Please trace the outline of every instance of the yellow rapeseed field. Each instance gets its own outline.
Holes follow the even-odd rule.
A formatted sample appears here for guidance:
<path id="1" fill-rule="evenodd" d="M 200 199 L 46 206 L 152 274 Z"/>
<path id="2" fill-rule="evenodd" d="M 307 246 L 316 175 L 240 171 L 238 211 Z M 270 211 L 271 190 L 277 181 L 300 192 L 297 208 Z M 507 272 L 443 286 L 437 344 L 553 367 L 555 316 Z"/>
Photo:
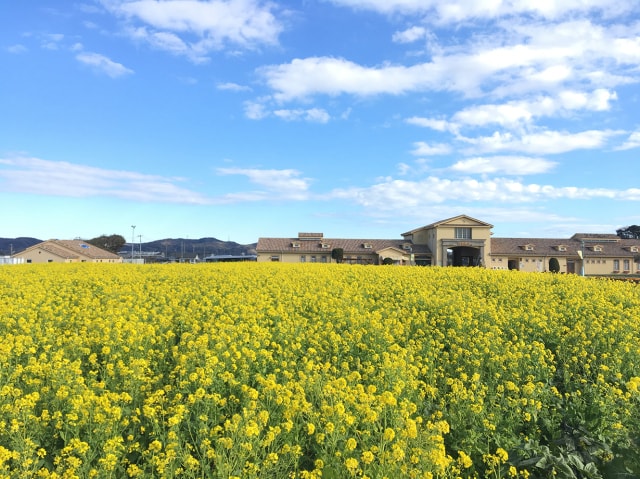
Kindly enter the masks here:
<path id="1" fill-rule="evenodd" d="M 88 478 L 164 477 L 207 478 L 429 478 L 640 477 L 640 288 L 631 284 L 566 275 L 538 274 L 460 268 L 244 263 L 207 265 L 131 265 L 61 264 L 8 266 L 0 268 L 0 478 Z"/>

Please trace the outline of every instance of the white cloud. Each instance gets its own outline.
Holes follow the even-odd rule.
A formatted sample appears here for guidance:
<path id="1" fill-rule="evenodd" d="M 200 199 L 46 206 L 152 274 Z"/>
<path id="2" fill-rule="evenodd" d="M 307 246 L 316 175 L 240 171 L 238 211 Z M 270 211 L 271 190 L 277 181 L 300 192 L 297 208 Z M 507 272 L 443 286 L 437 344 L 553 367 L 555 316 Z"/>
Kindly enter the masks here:
<path id="1" fill-rule="evenodd" d="M 145 28 L 139 28 L 135 35 L 146 39 L 149 44 L 156 48 L 175 54 L 193 55 L 193 59 L 200 59 L 200 56 L 196 53 L 192 52 L 192 48 L 188 43 L 184 41 L 177 35 L 175 33 L 163 31 L 157 32 L 150 32 Z M 197 52 L 197 48 L 193 50 Z"/>
<path id="2" fill-rule="evenodd" d="M 216 85 L 218 90 L 223 90 L 239 92 L 246 91 L 251 91 L 250 87 L 244 85 L 240 85 L 236 83 L 230 82 L 225 82 L 223 83 L 219 83 Z"/>
<path id="3" fill-rule="evenodd" d="M 482 126 L 490 124 L 496 124 L 507 127 L 516 127 L 523 123 L 527 123 L 531 121 L 533 117 L 532 106 L 529 102 L 518 101 L 497 105 L 479 105 L 466 108 L 454 114 L 453 121 L 462 124 L 470 126 Z"/>
<path id="4" fill-rule="evenodd" d="M 184 179 L 144 174 L 130 171 L 112 170 L 64 162 L 49 161 L 36 158 L 18 157 L 20 158 L 0 159 L 0 177 L 3 181 L 3 189 L 15 192 L 33 194 L 72 197 L 92 197 L 99 196 L 149 202 L 197 204 L 207 204 L 212 202 L 198 193 L 176 186 Z"/>
<path id="5" fill-rule="evenodd" d="M 518 175 L 526 175 L 546 173 L 550 171 L 555 167 L 557 163 L 544 159 L 529 157 L 505 156 L 498 156 L 496 157 L 478 157 L 461 160 L 452 165 L 450 169 L 456 172 L 468 174 L 495 174 Z"/>
<path id="6" fill-rule="evenodd" d="M 371 10 L 383 14 L 399 14 L 410 15 L 421 14 L 428 18 L 434 17 L 434 21 L 445 23 L 458 22 L 473 19 L 490 19 L 523 14 L 530 14 L 548 19 L 556 19 L 571 13 L 587 13 L 593 11 L 600 11 L 606 16 L 619 15 L 626 12 L 631 12 L 636 5 L 633 0 L 619 0 L 615 2 L 608 0 L 549 0 L 534 2 L 527 0 L 451 0 L 447 1 L 435 0 L 331 0 L 334 4 L 348 7 Z"/>
<path id="7" fill-rule="evenodd" d="M 317 108 L 313 108 L 305 111 L 305 120 L 314 122 L 323 123 L 327 123 L 331 118 L 329 114 L 323 109 Z"/>
<path id="8" fill-rule="evenodd" d="M 406 123 L 418 126 L 429 128 L 438 131 L 444 132 L 448 131 L 450 132 L 454 132 L 458 130 L 458 125 L 442 119 L 436 119 L 419 117 L 413 117 L 406 119 Z"/>
<path id="9" fill-rule="evenodd" d="M 565 116 L 579 110 L 600 111 L 610 110 L 612 100 L 617 100 L 617 93 L 604 89 L 597 89 L 591 92 L 584 92 L 572 90 L 561 91 L 555 96 L 542 96 L 529 100 L 520 100 L 499 104 L 487 104 L 468 107 L 454 114 L 452 118 L 452 124 L 472 126 L 483 126 L 491 124 L 496 124 L 509 128 L 515 128 L 520 126 L 524 123 L 531 123 L 535 118 L 544 117 Z"/>
<path id="10" fill-rule="evenodd" d="M 60 48 L 61 44 L 64 39 L 64 34 L 47 34 L 49 33 L 41 35 L 41 47 L 48 50 L 57 50 Z"/>
<path id="11" fill-rule="evenodd" d="M 286 121 L 305 121 L 315 123 L 326 123 L 331 120 L 331 116 L 325 109 L 319 108 L 311 108 L 279 109 L 271 110 L 269 106 L 269 98 L 264 97 L 254 101 L 248 101 L 244 103 L 244 111 L 247 118 L 254 120 L 261 120 L 272 115 Z"/>
<path id="12" fill-rule="evenodd" d="M 492 33 L 477 40 L 474 36 L 465 44 L 456 43 L 449 46 L 440 46 L 428 62 L 403 65 L 386 63 L 372 66 L 358 64 L 345 58 L 325 57 L 297 58 L 288 63 L 263 67 L 257 71 L 273 91 L 276 99 L 283 101 L 308 98 L 318 95 L 337 96 L 343 94 L 362 96 L 386 94 L 391 95 L 430 91 L 434 92 L 449 91 L 471 98 L 484 96 L 507 97 L 545 93 L 590 89 L 597 92 L 606 92 L 618 85 L 638 81 L 636 70 L 640 64 L 640 40 L 632 29 L 606 28 L 585 19 L 548 25 L 507 22 L 493 26 Z"/>
<path id="13" fill-rule="evenodd" d="M 285 169 L 281 170 L 271 169 L 224 168 L 218 168 L 217 173 L 221 175 L 237 175 L 246 176 L 250 182 L 263 188 L 263 190 L 246 193 L 233 194 L 233 199 L 258 200 L 271 199 L 269 200 L 286 199 L 303 200 L 308 198 L 308 191 L 310 184 L 310 179 L 301 177 L 302 172 L 292 169 Z"/>
<path id="14" fill-rule="evenodd" d="M 414 116 L 406 119 L 406 123 L 427 128 L 438 131 L 452 133 L 457 135 L 463 127 L 482 127 L 490 125 L 497 125 L 512 130 L 531 125 L 535 119 L 543 117 L 566 117 L 580 110 L 595 111 L 605 111 L 611 109 L 611 102 L 618 99 L 617 93 L 602 88 L 589 92 L 583 92 L 572 90 L 560 91 L 556 97 L 543 96 L 528 100 L 515 100 L 500 104 L 490 104 L 470 106 L 453 114 L 450 120 L 439 118 L 427 118 Z"/>
<path id="15" fill-rule="evenodd" d="M 620 190 L 601 188 L 561 187 L 549 185 L 529 184 L 507 178 L 497 178 L 478 180 L 470 178 L 456 179 L 449 179 L 432 176 L 419 181 L 410 181 L 387 178 L 371 187 L 339 189 L 334 190 L 328 197 L 353 201 L 364 207 L 387 212 L 403 212 L 409 208 L 428 209 L 447 202 L 459 202 L 466 205 L 476 202 L 485 202 L 493 204 L 510 203 L 530 203 L 534 201 L 549 199 L 569 199 L 578 200 L 601 199 L 640 201 L 640 189 L 635 188 Z"/>
<path id="16" fill-rule="evenodd" d="M 429 144 L 425 142 L 420 141 L 418 142 L 414 142 L 414 148 L 410 153 L 416 156 L 431 156 L 444 155 L 449 153 L 453 150 L 450 145 L 440 143 L 436 144 Z"/>
<path id="17" fill-rule="evenodd" d="M 640 147 L 640 131 L 636 131 L 631 133 L 626 141 L 615 150 L 625 150 L 634 149 Z"/>
<path id="18" fill-rule="evenodd" d="M 244 103 L 244 108 L 245 116 L 250 119 L 255 120 L 259 120 L 267 117 L 269 114 L 264 104 L 258 101 L 256 102 L 252 101 L 248 101 Z"/>
<path id="19" fill-rule="evenodd" d="M 76 59 L 82 63 L 91 67 L 95 70 L 114 78 L 120 77 L 128 74 L 132 74 L 133 70 L 126 68 L 121 64 L 113 61 L 101 54 L 88 52 L 86 53 L 81 53 L 76 56 Z"/>
<path id="20" fill-rule="evenodd" d="M 522 135 L 515 135 L 509 132 L 504 133 L 496 132 L 490 136 L 471 138 L 458 137 L 472 146 L 464 153 L 471 154 L 478 154 L 490 152 L 512 151 L 530 154 L 557 154 L 582 149 L 593 149 L 603 147 L 610 138 L 621 134 L 624 132 L 609 130 L 589 130 L 576 133 L 572 133 L 557 131 L 544 131 L 533 133 L 526 133 Z"/>
<path id="21" fill-rule="evenodd" d="M 288 121 L 303 120 L 311 122 L 326 123 L 330 120 L 330 115 L 323 109 L 314 108 L 310 109 L 284 109 L 276 110 L 273 112 L 275 116 Z"/>
<path id="22" fill-rule="evenodd" d="M 428 31 L 424 27 L 414 26 L 403 31 L 394 33 L 392 37 L 392 41 L 399 43 L 412 43 L 416 41 L 424 38 L 428 36 Z"/>
<path id="23" fill-rule="evenodd" d="M 286 64 L 267 66 L 259 69 L 259 73 L 266 79 L 267 83 L 275 92 L 274 96 L 277 100 L 286 101 L 297 99 L 302 99 L 318 94 L 323 94 L 335 96 L 345 93 L 355 95 L 398 94 L 409 91 L 421 89 L 430 84 L 435 86 L 435 80 L 429 76 L 428 65 L 418 65 L 410 67 L 388 65 L 378 68 L 365 67 L 344 59 L 327 57 L 312 57 L 304 59 L 295 59 Z"/>
<path id="24" fill-rule="evenodd" d="M 13 54 L 17 54 L 24 53 L 28 51 L 27 47 L 21 44 L 15 44 L 6 48 L 6 51 Z"/>
<path id="25" fill-rule="evenodd" d="M 127 20 L 132 26 L 129 31 L 134 37 L 145 40 L 155 47 L 176 54 L 182 54 L 197 62 L 206 61 L 207 55 L 211 52 L 231 46 L 250 49 L 263 44 L 276 45 L 283 27 L 272 11 L 277 7 L 274 3 L 258 0 L 211 0 L 207 1 L 191 0 L 102 0 L 103 5 L 111 12 Z"/>

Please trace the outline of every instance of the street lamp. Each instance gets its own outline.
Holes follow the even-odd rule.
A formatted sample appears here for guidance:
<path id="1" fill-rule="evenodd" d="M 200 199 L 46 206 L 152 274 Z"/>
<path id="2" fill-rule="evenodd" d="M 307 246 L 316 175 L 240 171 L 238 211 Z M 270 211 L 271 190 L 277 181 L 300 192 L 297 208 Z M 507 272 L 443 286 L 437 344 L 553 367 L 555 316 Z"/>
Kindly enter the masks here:
<path id="1" fill-rule="evenodd" d="M 138 235 L 139 239 L 139 250 L 140 256 L 142 259 L 142 245 L 141 241 L 142 235 Z"/>
<path id="2" fill-rule="evenodd" d="M 131 226 L 132 230 L 132 240 L 131 259 L 133 263 L 134 253 L 135 233 L 135 230 L 136 226 L 134 225 Z"/>

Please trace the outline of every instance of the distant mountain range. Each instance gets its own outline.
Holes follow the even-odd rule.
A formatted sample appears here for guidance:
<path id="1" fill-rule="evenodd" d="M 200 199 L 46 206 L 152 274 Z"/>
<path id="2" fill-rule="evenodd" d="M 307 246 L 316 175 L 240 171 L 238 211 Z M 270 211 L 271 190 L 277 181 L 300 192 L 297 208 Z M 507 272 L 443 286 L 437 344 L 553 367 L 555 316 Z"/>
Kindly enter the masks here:
<path id="1" fill-rule="evenodd" d="M 42 240 L 34 238 L 28 237 L 19 237 L 17 238 L 0 238 L 0 256 L 9 256 L 16 253 L 20 252 L 36 244 L 41 242 Z"/>
<path id="2" fill-rule="evenodd" d="M 230 241 L 222 241 L 212 237 L 196 239 L 171 238 L 150 242 L 137 243 L 133 244 L 134 255 L 141 252 L 146 256 L 155 253 L 168 259 L 193 258 L 197 255 L 200 258 L 211 255 L 232 255 L 255 254 L 256 243 L 244 245 Z M 6 256 L 20 252 L 43 241 L 39 239 L 27 237 L 17 238 L 0 238 L 0 256 Z M 122 255 L 131 256 L 132 243 L 127 243 L 121 250 Z"/>

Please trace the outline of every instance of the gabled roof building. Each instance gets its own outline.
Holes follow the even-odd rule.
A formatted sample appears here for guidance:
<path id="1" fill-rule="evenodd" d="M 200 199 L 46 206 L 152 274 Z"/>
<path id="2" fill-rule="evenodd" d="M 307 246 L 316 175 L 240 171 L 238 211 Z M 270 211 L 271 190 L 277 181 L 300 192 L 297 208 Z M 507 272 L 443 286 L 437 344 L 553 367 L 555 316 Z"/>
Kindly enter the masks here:
<path id="1" fill-rule="evenodd" d="M 592 275 L 639 274 L 640 270 L 640 240 L 620 238 L 611 234 L 598 234 L 578 233 L 569 238 L 492 238 L 493 225 L 465 215 L 459 215 L 402 233 L 400 239 L 357 239 L 325 238 L 324 233 L 300 233 L 294 238 L 259 238 L 257 246 L 257 261 L 306 262 L 334 263 L 332 252 L 336 249 L 342 249 L 343 263 L 358 264 L 377 264 L 459 266 L 482 266 L 493 269 L 506 269 L 526 271 L 548 271 L 551 258 L 558 259 L 561 272 Z"/>
<path id="2" fill-rule="evenodd" d="M 52 239 L 34 245 L 21 252 L 14 255 L 15 258 L 22 258 L 24 263 L 74 263 L 83 262 L 106 263 L 121 263 L 123 258 L 116 254 L 87 243 L 82 240 L 62 240 Z"/>

